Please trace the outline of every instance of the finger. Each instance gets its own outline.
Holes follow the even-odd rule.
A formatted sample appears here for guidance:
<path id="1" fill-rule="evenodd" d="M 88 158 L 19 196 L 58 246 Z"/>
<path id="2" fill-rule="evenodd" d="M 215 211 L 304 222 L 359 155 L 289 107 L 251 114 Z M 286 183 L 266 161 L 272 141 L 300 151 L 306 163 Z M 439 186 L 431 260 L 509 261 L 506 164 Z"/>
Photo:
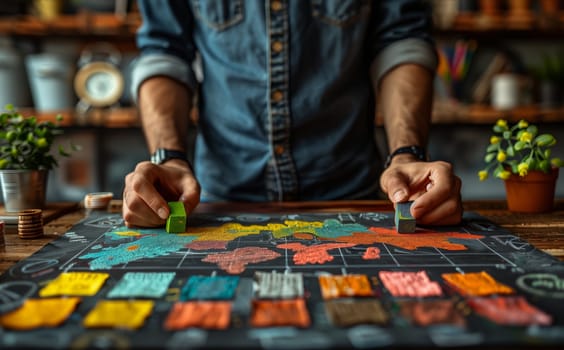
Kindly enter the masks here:
<path id="1" fill-rule="evenodd" d="M 134 192 L 124 192 L 124 196 L 122 213 L 126 226 L 131 227 L 153 227 L 162 226 L 164 221 L 159 217 L 154 212 L 145 202 L 138 198 Z"/>
<path id="2" fill-rule="evenodd" d="M 460 223 L 463 211 L 462 203 L 460 195 L 461 181 L 458 177 L 453 177 L 452 186 L 445 192 L 440 190 L 438 185 L 433 185 L 428 192 L 424 194 L 415 201 L 412 207 L 412 213 L 419 223 L 423 224 L 444 225 L 451 225 Z"/>
<path id="3" fill-rule="evenodd" d="M 381 187 L 384 192 L 387 193 L 389 199 L 394 203 L 403 202 L 409 198 L 409 189 L 408 184 L 403 174 L 391 169 L 384 172 L 381 178 Z"/>
<path id="4" fill-rule="evenodd" d="M 152 175 L 156 170 L 153 165 L 145 164 L 141 164 L 136 167 L 134 172 L 127 175 L 126 178 L 123 199 L 123 215 L 124 219 L 128 225 L 143 226 L 155 226 L 162 225 L 168 216 L 168 205 L 155 188 L 154 184 L 156 177 Z"/>
<path id="5" fill-rule="evenodd" d="M 186 178 L 183 182 L 183 187 L 182 185 L 183 190 L 182 194 L 179 200 L 183 202 L 188 215 L 190 213 L 196 208 L 200 201 L 200 196 L 201 190 L 200 186 L 195 177 L 191 176 Z"/>
<path id="6" fill-rule="evenodd" d="M 417 218 L 422 216 L 445 201 L 446 201 L 452 196 L 457 196 L 460 191 L 460 179 L 453 174 L 452 167 L 449 163 L 441 162 L 433 162 L 429 168 L 426 180 L 426 192 L 424 192 L 414 200 L 411 210 L 412 215 Z"/>
<path id="7" fill-rule="evenodd" d="M 182 195 L 179 200 L 183 203 L 186 210 L 186 213 L 189 214 L 193 211 L 194 211 L 200 201 L 200 192 L 198 191 L 194 190 Z"/>
<path id="8" fill-rule="evenodd" d="M 426 213 L 422 216 L 416 219 L 418 224 L 425 225 L 456 225 L 460 223 L 462 219 L 462 215 L 463 211 L 462 206 L 460 201 L 455 198 L 452 198 L 448 200 L 443 202 L 438 206 L 434 208 L 430 211 Z"/>
<path id="9" fill-rule="evenodd" d="M 159 179 L 163 179 L 166 177 L 161 168 L 158 166 L 148 162 L 143 162 L 138 165 L 131 179 L 129 189 L 134 192 L 136 196 L 134 199 L 138 199 L 142 202 L 140 203 L 136 200 L 129 202 L 129 207 L 136 212 L 142 210 L 144 211 L 146 205 L 153 211 L 151 217 L 158 216 L 162 221 L 167 219 L 169 215 L 169 210 L 167 201 L 164 199 L 155 186 Z"/>

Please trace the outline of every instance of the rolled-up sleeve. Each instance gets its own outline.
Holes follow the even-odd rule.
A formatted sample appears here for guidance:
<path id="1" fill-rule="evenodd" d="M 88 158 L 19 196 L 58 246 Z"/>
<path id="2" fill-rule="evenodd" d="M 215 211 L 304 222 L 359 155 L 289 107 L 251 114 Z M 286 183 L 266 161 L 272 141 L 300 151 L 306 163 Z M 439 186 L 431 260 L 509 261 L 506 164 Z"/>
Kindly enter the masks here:
<path id="1" fill-rule="evenodd" d="M 130 90 L 133 100 L 137 102 L 138 89 L 145 80 L 155 76 L 165 76 L 176 80 L 192 89 L 196 89 L 197 81 L 192 66 L 195 56 L 195 47 L 191 36 L 193 23 L 191 12 L 186 1 L 165 1 L 139 0 L 138 4 L 142 19 L 142 24 L 137 33 L 136 40 L 140 55 L 133 61 L 131 69 L 131 81 Z"/>
<path id="2" fill-rule="evenodd" d="M 374 2 L 375 6 L 373 14 L 373 30 L 371 38 L 372 61 L 371 68 L 371 74 L 373 81 L 378 81 L 391 69 L 401 64 L 410 63 L 418 64 L 434 72 L 437 66 L 438 60 L 432 33 L 432 25 L 431 8 L 428 1 L 422 0 L 389 0 Z"/>

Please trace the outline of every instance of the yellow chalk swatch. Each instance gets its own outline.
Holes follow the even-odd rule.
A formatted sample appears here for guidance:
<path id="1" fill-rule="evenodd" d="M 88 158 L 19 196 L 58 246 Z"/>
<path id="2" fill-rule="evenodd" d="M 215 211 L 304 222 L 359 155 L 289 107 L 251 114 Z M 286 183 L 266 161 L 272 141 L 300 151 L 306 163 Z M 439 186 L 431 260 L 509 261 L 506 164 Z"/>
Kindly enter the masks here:
<path id="1" fill-rule="evenodd" d="M 42 327 L 56 327 L 62 324 L 72 313 L 76 308 L 76 306 L 80 303 L 81 299 L 77 297 L 72 297 L 68 298 L 29 299 L 19 308 L 6 314 L 0 315 L 0 325 L 5 328 L 17 330 L 30 330 Z"/>
<path id="2" fill-rule="evenodd" d="M 47 286 L 40 290 L 39 295 L 42 297 L 46 297 L 62 295 L 87 296 L 92 296 L 96 294 L 109 276 L 109 273 L 87 272 L 65 272 L 67 273 L 62 273 L 54 280 L 50 282 Z"/>
<path id="3" fill-rule="evenodd" d="M 149 300 L 136 300 L 132 301 L 124 300 L 102 300 L 93 308 L 83 321 L 83 325 L 88 328 L 116 328 L 137 329 L 143 326 L 145 320 L 150 314 L 154 306 L 154 302 Z"/>

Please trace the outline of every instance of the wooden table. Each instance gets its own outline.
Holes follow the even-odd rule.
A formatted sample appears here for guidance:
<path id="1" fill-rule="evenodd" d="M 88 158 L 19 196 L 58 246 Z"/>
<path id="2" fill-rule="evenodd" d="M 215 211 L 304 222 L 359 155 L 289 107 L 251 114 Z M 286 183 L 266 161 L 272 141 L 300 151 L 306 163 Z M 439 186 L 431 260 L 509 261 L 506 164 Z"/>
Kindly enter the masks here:
<path id="1" fill-rule="evenodd" d="M 468 201 L 464 203 L 465 211 L 471 211 L 482 215 L 502 227 L 507 229 L 536 247 L 564 261 L 564 199 L 558 199 L 553 212 L 542 214 L 521 214 L 508 212 L 504 201 Z M 322 211 L 326 212 L 393 211 L 390 203 L 386 201 L 333 201 L 331 202 L 295 202 L 259 204 L 251 203 L 231 203 L 201 204 L 197 210 L 201 212 L 243 211 L 254 212 Z M 50 241 L 63 234 L 77 222 L 87 215 L 85 210 L 80 208 L 44 224 L 45 238 L 30 240 L 21 240 L 12 228 L 5 235 L 5 245 L 0 248 L 0 273 L 6 271 L 10 266 L 34 253 Z M 121 212 L 121 201 L 112 201 L 109 212 Z"/>

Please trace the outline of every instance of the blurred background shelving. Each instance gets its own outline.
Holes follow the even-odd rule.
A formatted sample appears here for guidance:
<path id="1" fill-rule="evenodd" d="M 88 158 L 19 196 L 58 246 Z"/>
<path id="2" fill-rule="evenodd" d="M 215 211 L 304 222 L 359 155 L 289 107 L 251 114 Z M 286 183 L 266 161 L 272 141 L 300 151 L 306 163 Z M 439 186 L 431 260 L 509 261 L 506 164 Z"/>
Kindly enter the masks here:
<path id="1" fill-rule="evenodd" d="M 476 174 L 484 166 L 483 157 L 491 131 L 491 126 L 499 117 L 515 123 L 523 118 L 539 125 L 541 131 L 553 133 L 563 143 L 564 136 L 564 2 L 560 0 L 432 0 L 437 50 L 440 62 L 435 81 L 435 99 L 433 117 L 434 124 L 431 137 L 430 151 L 438 158 L 451 161 L 463 181 L 463 196 L 467 198 L 504 198 L 503 182 L 494 179 L 480 183 Z M 557 185 L 557 196 L 564 196 L 564 181 L 561 175 Z M 563 145 L 558 145 L 554 153 L 560 157 L 564 156 Z"/>
<path id="2" fill-rule="evenodd" d="M 501 117 L 511 122 L 526 119 L 549 129 L 560 141 L 564 139 L 564 0 L 427 0 L 432 3 L 438 54 L 443 60 L 435 80 L 435 100 L 433 109 L 430 151 L 432 158 L 449 160 L 464 181 L 463 194 L 466 198 L 503 198 L 503 185 L 493 180 L 479 184 L 476 173 L 482 166 L 483 149 L 489 138 L 491 124 Z M 126 88 L 118 103 L 86 118 L 76 109 L 77 95 L 64 107 L 48 110 L 41 108 L 31 92 L 32 72 L 24 62 L 31 55 L 48 54 L 65 57 L 71 78 L 58 82 L 70 87 L 79 65 L 81 54 L 90 47 L 99 43 L 111 44 L 120 54 L 119 66 L 127 87 L 130 63 L 137 53 L 135 45 L 135 32 L 142 23 L 133 0 L 2 0 L 0 6 L 0 104 L 7 102 L 2 97 L 2 81 L 9 71 L 13 75 L 15 62 L 6 59 L 15 53 L 20 56 L 18 68 L 24 71 L 19 79 L 11 78 L 8 84 L 12 93 L 18 88 L 28 95 L 16 108 L 25 115 L 35 115 L 42 119 L 53 119 L 58 113 L 64 116 L 65 137 L 83 145 L 83 151 L 69 159 L 61 160 L 61 166 L 51 180 L 55 185 L 50 187 L 49 198 L 59 200 L 75 200 L 92 191 L 112 191 L 119 199 L 124 175 L 139 161 L 149 159 L 136 110 Z M 518 94 L 513 106 L 500 108 L 492 101 L 492 86 L 495 76 L 501 74 L 517 75 L 519 83 Z M 552 102 L 542 100 L 541 91 L 545 80 L 556 84 Z M 380 116 L 376 115 L 378 143 L 385 140 Z M 564 181 L 560 178 L 557 192 L 559 196 L 564 196 Z M 42 7 L 54 4 L 54 8 L 47 10 Z M 190 118 L 197 120 L 197 110 Z M 454 58 L 461 48 L 464 53 Z M 561 146 L 557 151 L 564 157 Z"/>

